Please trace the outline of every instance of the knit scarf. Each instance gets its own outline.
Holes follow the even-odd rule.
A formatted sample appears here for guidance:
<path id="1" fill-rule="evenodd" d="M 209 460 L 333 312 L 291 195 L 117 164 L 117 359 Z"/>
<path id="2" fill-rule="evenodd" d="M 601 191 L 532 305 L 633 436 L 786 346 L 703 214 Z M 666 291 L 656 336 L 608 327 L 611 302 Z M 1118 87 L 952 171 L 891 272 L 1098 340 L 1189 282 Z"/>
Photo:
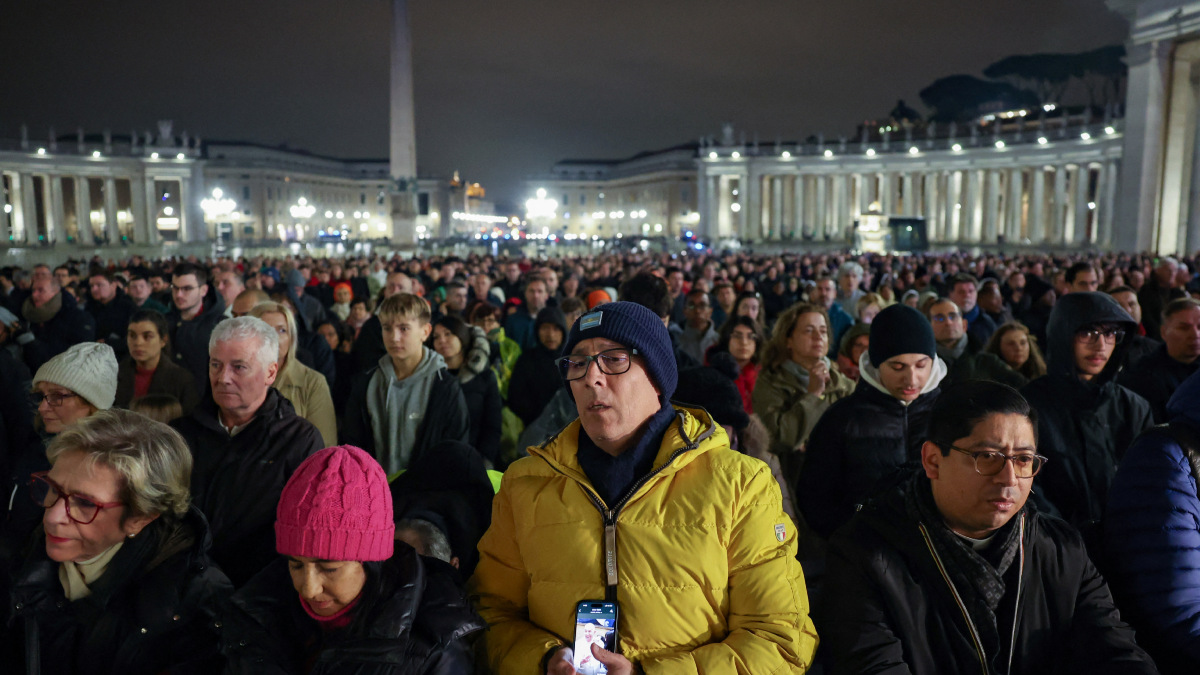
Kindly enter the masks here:
<path id="1" fill-rule="evenodd" d="M 119 542 L 98 555 L 91 559 L 80 562 L 66 561 L 60 564 L 59 571 L 59 579 L 64 589 L 64 593 L 67 600 L 72 602 L 91 595 L 90 585 L 103 575 L 112 559 L 121 548 L 124 542 Z"/>
<path id="2" fill-rule="evenodd" d="M 22 308 L 22 314 L 28 323 L 33 324 L 39 324 L 47 322 L 51 319 L 61 310 L 63 301 L 61 292 L 56 294 L 42 306 L 38 307 L 34 305 L 31 298 L 27 298 L 24 302 Z"/>
<path id="3" fill-rule="evenodd" d="M 906 512 L 911 519 L 924 523 L 935 548 L 945 564 L 945 570 L 961 597 L 979 634 L 986 654 L 994 659 L 1000 648 L 1000 637 L 997 619 L 997 610 L 1006 592 L 1006 586 L 1003 578 L 1019 552 L 1019 540 L 1018 514 L 997 531 L 989 547 L 978 553 L 966 542 L 948 528 L 933 499 L 930 480 L 922 474 L 917 474 L 906 492 Z"/>
<path id="4" fill-rule="evenodd" d="M 968 336 L 965 332 L 953 347 L 946 347 L 937 343 L 936 350 L 937 355 L 950 366 L 965 353 L 968 341 Z"/>

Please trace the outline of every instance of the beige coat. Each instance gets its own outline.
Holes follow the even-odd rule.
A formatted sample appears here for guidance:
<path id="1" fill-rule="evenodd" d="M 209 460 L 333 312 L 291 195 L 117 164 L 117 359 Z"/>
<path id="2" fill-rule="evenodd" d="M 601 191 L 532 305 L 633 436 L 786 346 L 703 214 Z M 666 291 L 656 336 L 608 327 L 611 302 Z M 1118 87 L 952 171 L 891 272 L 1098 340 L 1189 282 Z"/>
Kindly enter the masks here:
<path id="1" fill-rule="evenodd" d="M 320 373 L 293 359 L 290 359 L 277 376 L 273 386 L 294 406 L 297 415 L 311 422 L 319 430 L 326 448 L 337 444 L 337 428 L 336 415 L 328 383 Z"/>

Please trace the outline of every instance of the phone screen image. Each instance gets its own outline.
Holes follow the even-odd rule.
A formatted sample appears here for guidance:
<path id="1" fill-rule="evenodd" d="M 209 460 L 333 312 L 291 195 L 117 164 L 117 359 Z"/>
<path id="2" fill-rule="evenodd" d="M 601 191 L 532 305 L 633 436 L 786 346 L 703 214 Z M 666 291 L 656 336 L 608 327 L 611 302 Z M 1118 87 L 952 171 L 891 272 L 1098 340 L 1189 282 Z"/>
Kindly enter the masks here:
<path id="1" fill-rule="evenodd" d="M 591 645 L 596 644 L 609 651 L 614 651 L 616 646 L 616 628 L 617 612 L 616 603 L 600 601 L 586 601 L 578 603 L 576 612 L 575 635 L 572 664 L 576 671 L 585 675 L 606 675 L 607 668 L 592 655 Z"/>

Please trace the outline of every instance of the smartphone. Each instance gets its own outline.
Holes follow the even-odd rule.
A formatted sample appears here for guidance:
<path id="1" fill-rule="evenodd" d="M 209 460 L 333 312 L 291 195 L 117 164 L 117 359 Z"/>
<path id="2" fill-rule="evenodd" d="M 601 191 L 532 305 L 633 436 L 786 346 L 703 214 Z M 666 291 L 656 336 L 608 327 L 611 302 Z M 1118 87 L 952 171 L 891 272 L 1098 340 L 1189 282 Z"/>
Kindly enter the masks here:
<path id="1" fill-rule="evenodd" d="M 596 660 L 591 651 L 591 645 L 596 644 L 609 651 L 617 651 L 617 629 L 618 607 L 616 602 L 594 600 L 579 602 L 576 607 L 574 644 L 572 665 L 577 672 L 586 675 L 606 675 L 607 669 L 603 664 Z"/>

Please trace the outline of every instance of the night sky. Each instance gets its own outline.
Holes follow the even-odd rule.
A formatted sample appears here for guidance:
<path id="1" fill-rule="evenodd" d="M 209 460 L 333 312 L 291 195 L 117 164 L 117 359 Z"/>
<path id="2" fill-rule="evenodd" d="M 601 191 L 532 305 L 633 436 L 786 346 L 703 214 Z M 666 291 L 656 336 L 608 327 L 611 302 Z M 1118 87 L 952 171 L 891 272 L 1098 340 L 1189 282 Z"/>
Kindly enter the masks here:
<path id="1" fill-rule="evenodd" d="M 564 158 L 618 158 L 715 134 L 726 120 L 767 142 L 802 138 L 817 132 L 852 135 L 859 121 L 884 117 L 898 98 L 926 113 L 916 93 L 934 79 L 951 73 L 973 73 L 1006 55 L 1042 51 L 1078 51 L 1123 41 L 1128 26 L 1100 0 L 1016 0 L 990 5 L 960 0 L 893 2 L 882 0 L 606 0 L 601 2 L 501 0 L 413 0 L 418 165 L 422 175 L 447 175 L 455 169 L 488 188 L 490 199 L 523 201 L 522 179 Z M 289 146 L 338 157 L 387 158 L 390 3 L 386 0 L 209 0 L 120 0 L 110 3 L 9 0 L 0 16 L 0 137 L 15 138 L 23 121 L 40 140 L 52 123 L 60 133 L 154 129 L 157 119 L 174 119 L 176 133 Z"/>

